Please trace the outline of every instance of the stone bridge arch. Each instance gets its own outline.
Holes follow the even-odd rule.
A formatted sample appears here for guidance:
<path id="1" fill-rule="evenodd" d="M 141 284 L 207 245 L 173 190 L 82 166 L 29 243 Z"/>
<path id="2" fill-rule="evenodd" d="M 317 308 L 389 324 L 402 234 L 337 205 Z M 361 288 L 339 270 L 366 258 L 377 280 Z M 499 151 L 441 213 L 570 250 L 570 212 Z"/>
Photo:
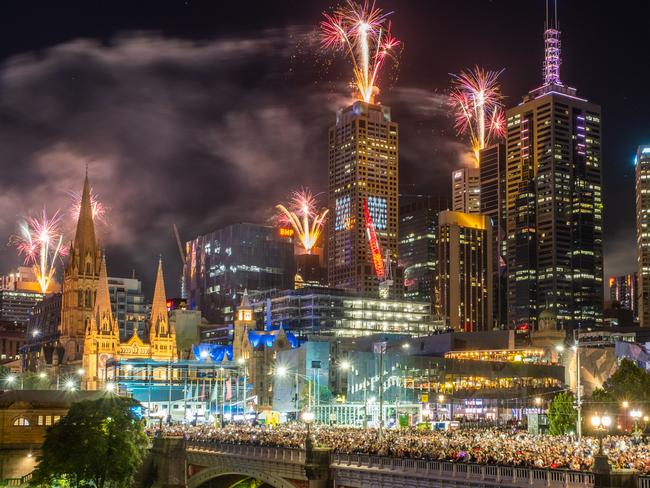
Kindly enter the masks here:
<path id="1" fill-rule="evenodd" d="M 234 463 L 221 463 L 203 469 L 191 477 L 187 481 L 187 488 L 199 488 L 203 483 L 223 476 L 232 475 L 239 475 L 254 478 L 264 482 L 276 488 L 296 488 L 296 485 L 287 480 L 272 474 L 248 468 L 242 469 L 241 464 L 235 467 Z"/>

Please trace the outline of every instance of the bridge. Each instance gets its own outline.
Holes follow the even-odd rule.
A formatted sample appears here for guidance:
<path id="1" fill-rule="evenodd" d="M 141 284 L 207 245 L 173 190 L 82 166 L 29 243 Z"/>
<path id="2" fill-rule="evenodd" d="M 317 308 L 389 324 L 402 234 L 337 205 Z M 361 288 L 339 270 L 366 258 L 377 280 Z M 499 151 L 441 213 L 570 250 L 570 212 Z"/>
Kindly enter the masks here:
<path id="1" fill-rule="evenodd" d="M 599 476 L 589 472 L 444 462 L 350 454 L 335 453 L 319 448 L 308 450 L 206 442 L 167 437 L 156 439 L 152 448 L 151 466 L 154 482 L 151 486 L 162 488 L 205 488 L 251 486 L 263 488 L 355 488 L 375 487 L 388 488 L 446 488 L 459 487 L 482 488 L 510 487 L 591 488 L 626 487 L 635 488 L 650 488 L 650 477 L 637 478 L 630 472 L 616 474 L 612 478 Z"/>

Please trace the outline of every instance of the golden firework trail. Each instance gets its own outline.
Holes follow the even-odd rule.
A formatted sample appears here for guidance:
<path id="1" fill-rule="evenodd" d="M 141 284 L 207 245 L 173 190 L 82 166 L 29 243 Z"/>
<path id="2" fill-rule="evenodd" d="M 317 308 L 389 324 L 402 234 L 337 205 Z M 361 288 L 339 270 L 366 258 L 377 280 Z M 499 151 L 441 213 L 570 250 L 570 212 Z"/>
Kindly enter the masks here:
<path id="1" fill-rule="evenodd" d="M 327 208 L 319 213 L 316 209 L 316 198 L 308 189 L 293 192 L 291 202 L 288 208 L 281 204 L 275 206 L 279 210 L 281 222 L 291 225 L 300 243 L 307 253 L 311 254 L 313 248 L 317 243 L 322 233 L 323 226 L 328 212 Z"/>

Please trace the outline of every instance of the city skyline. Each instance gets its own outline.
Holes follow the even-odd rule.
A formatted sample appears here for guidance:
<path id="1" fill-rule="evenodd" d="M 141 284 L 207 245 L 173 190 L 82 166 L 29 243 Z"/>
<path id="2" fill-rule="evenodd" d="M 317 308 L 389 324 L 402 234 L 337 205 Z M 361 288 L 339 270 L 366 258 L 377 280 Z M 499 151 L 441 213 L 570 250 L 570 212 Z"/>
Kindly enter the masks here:
<path id="1" fill-rule="evenodd" d="M 327 73 L 310 43 L 327 3 L 282 6 L 257 20 L 241 16 L 236 10 L 222 12 L 218 20 L 204 7 L 178 2 L 150 18 L 136 11 L 125 24 L 120 5 L 100 21 L 77 8 L 75 21 L 84 19 L 83 28 L 68 20 L 46 34 L 31 36 L 8 31 L 1 51 L 0 108 L 11 116 L 0 124 L 4 137 L 3 167 L 10 169 L 0 184 L 2 194 L 0 232 L 6 239 L 16 232 L 17 221 L 42 209 L 68 211 L 68 191 L 79 191 L 86 161 L 90 163 L 90 176 L 100 198 L 109 209 L 108 224 L 98 235 L 118 276 L 130 276 L 133 268 L 150 296 L 152 285 L 147 269 L 155 255 L 164 253 L 170 293 L 177 292 L 174 277 L 181 275 L 171 224 L 177 224 L 184 241 L 237 221 L 265 222 L 286 194 L 286 186 L 308 185 L 316 192 L 326 191 L 327 149 L 323 141 L 337 110 L 350 102 L 347 66 L 337 60 Z M 422 3 L 381 2 L 386 11 L 393 10 L 394 33 L 405 42 L 397 82 L 384 82 L 380 101 L 390 107 L 400 127 L 400 191 L 449 196 L 449 174 L 470 152 L 454 133 L 446 102 L 449 74 L 477 64 L 490 69 L 507 68 L 500 78 L 507 108 L 516 105 L 524 94 L 542 83 L 544 1 L 522 7 L 511 1 L 471 2 L 426 9 Z M 617 50 L 612 39 L 594 50 L 595 33 L 580 26 L 604 18 L 598 4 L 581 12 L 587 3 L 560 1 L 560 20 L 563 33 L 563 80 L 603 107 L 604 158 L 605 276 L 634 272 L 634 154 L 638 145 L 649 142 L 640 117 L 648 101 L 641 96 L 627 101 L 625 93 L 644 93 L 635 78 L 611 90 L 622 64 L 636 57 L 631 49 L 615 60 L 602 50 Z M 484 13 L 488 24 L 481 47 L 461 35 L 462 8 Z M 21 264 L 12 247 L 0 250 L 1 272 Z M 436 28 L 428 33 L 416 15 L 419 8 Z M 596 79 L 591 74 L 596 60 L 607 62 Z M 621 6 L 608 12 L 613 24 L 625 9 Z M 10 9 L 7 18 L 21 18 L 26 12 Z M 169 13 L 176 8 L 179 19 L 169 26 Z M 431 41 L 453 47 L 442 52 Z M 506 39 L 500 25 L 511 27 Z M 212 27 L 199 17 L 214 20 Z"/>

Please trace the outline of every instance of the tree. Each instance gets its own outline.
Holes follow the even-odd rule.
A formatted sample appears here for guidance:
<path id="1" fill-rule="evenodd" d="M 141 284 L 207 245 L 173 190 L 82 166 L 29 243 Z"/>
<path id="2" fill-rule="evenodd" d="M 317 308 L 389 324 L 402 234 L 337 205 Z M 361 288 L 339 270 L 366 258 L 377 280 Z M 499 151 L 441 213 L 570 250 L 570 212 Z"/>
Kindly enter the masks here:
<path id="1" fill-rule="evenodd" d="M 31 486 L 46 487 L 57 486 L 61 483 L 66 486 L 77 487 L 112 488 L 125 488 L 131 485 L 132 479 L 143 460 L 147 446 L 147 439 L 141 422 L 132 411 L 137 404 L 134 400 L 117 397 L 108 397 L 100 400 L 75 403 L 70 409 L 67 415 L 47 430 L 38 466 L 33 475 Z"/>
<path id="2" fill-rule="evenodd" d="M 564 435 L 576 429 L 577 416 L 577 412 L 574 406 L 574 397 L 572 393 L 568 392 L 562 392 L 554 397 L 548 409 L 549 429 L 549 433 L 553 435 Z"/>
<path id="3" fill-rule="evenodd" d="M 650 402 L 650 374 L 646 371 L 638 366 L 635 362 L 628 359 L 623 359 L 615 372 L 603 385 L 602 390 L 594 391 L 592 398 L 593 401 L 615 403 L 619 404 L 624 401 L 643 403 L 644 402 Z M 618 405 L 612 405 L 610 408 L 618 409 Z"/>

